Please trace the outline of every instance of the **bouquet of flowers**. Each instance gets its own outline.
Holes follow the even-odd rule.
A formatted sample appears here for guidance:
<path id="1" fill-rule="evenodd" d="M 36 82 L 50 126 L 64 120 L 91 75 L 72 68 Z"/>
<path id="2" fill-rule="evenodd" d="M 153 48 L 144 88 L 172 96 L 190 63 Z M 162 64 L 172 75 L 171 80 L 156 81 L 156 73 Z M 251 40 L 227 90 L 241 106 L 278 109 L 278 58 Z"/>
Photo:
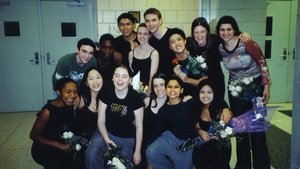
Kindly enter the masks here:
<path id="1" fill-rule="evenodd" d="M 214 120 L 209 128 L 208 132 L 210 136 L 214 137 L 221 142 L 227 140 L 231 137 L 236 136 L 234 135 L 238 133 L 249 132 L 261 132 L 266 131 L 272 126 L 269 122 L 278 106 L 267 107 L 263 104 L 261 96 L 253 99 L 253 109 L 248 110 L 248 111 L 241 115 L 233 118 L 226 124 L 222 121 L 216 122 Z M 201 146 L 205 141 L 198 137 L 186 141 L 182 144 L 175 148 L 180 152 L 186 151 L 191 149 L 196 146 Z"/>
<path id="2" fill-rule="evenodd" d="M 122 147 L 116 147 L 112 144 L 109 144 L 109 148 L 107 152 L 104 154 L 104 158 L 107 162 L 106 163 L 105 169 L 126 169 L 125 165 L 127 164 L 131 164 L 129 165 L 133 166 L 131 162 L 124 156 L 121 150 L 122 150 Z"/>
<path id="3" fill-rule="evenodd" d="M 83 137 L 75 135 L 74 133 L 70 131 L 65 131 L 67 132 L 64 132 L 62 136 L 60 137 L 64 139 L 65 143 L 69 144 L 71 145 L 69 151 L 73 153 L 74 153 L 74 159 L 76 158 L 77 152 L 78 152 L 82 149 L 83 145 L 85 148 L 88 144 L 88 141 Z"/>

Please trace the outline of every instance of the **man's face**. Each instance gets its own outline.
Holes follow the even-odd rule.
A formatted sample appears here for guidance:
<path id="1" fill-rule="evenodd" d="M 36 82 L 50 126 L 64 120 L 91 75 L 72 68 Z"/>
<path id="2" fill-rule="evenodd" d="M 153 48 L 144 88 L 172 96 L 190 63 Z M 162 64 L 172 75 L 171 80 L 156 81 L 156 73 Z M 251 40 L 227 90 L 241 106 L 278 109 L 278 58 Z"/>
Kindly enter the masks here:
<path id="1" fill-rule="evenodd" d="M 88 45 L 82 45 L 78 51 L 77 52 L 78 56 L 78 60 L 77 60 L 79 64 L 85 64 L 89 62 L 93 56 L 94 52 L 94 48 Z"/>
<path id="2" fill-rule="evenodd" d="M 123 36 L 130 36 L 135 28 L 135 24 L 130 20 L 126 18 L 122 19 L 121 19 L 118 26 L 120 31 L 121 32 Z"/>
<path id="3" fill-rule="evenodd" d="M 114 50 L 112 43 L 110 40 L 106 40 L 101 44 L 100 45 L 100 50 L 103 54 L 106 59 L 110 58 L 113 54 Z"/>
<path id="4" fill-rule="evenodd" d="M 150 31 L 151 33 L 155 33 L 159 30 L 161 23 L 161 18 L 160 20 L 156 14 L 147 14 L 144 19 L 145 19 L 145 23 L 147 27 Z"/>

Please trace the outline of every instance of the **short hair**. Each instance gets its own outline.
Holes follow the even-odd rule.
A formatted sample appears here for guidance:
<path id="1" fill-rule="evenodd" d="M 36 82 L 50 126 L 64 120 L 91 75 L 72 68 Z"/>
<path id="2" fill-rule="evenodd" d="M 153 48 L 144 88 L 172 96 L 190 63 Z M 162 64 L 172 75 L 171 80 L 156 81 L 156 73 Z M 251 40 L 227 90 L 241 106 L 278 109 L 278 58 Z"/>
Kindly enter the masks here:
<path id="1" fill-rule="evenodd" d="M 184 84 L 183 80 L 179 77 L 175 75 L 172 75 L 172 76 L 168 78 L 166 82 L 166 87 L 168 83 L 172 80 L 173 80 L 177 81 L 181 88 L 184 88 Z"/>
<path id="2" fill-rule="evenodd" d="M 123 13 L 120 15 L 119 16 L 117 19 L 118 26 L 120 22 L 122 19 L 129 19 L 133 24 L 136 23 L 137 23 L 137 19 L 131 14 L 128 12 L 124 12 L 126 13 Z"/>
<path id="3" fill-rule="evenodd" d="M 86 45 L 91 46 L 94 50 L 95 52 L 96 46 L 93 40 L 92 40 L 88 38 L 83 38 L 79 40 L 77 44 L 77 49 L 79 50 L 82 45 Z"/>
<path id="4" fill-rule="evenodd" d="M 115 39 L 111 34 L 107 33 L 108 34 L 104 34 L 100 37 L 99 42 L 99 46 L 101 46 L 103 42 L 107 40 L 111 41 L 111 42 L 114 48 L 115 46 Z"/>
<path id="5" fill-rule="evenodd" d="M 178 28 L 173 28 L 171 33 L 169 37 L 169 39 L 172 35 L 177 34 L 179 34 L 182 38 L 186 39 L 186 36 L 183 30 Z"/>
<path id="6" fill-rule="evenodd" d="M 237 23 L 234 17 L 226 15 L 226 16 L 221 17 L 218 22 L 216 28 L 217 33 L 219 34 L 220 26 L 223 24 L 230 24 L 235 32 L 234 35 L 236 36 L 241 34 L 241 32 Z"/>
<path id="7" fill-rule="evenodd" d="M 68 82 L 69 84 L 70 82 L 75 84 L 78 89 L 78 86 L 76 82 L 72 79 L 68 77 L 62 77 L 64 78 L 60 78 L 56 83 L 55 86 L 55 90 L 57 90 L 62 91 L 62 90 Z"/>
<path id="8" fill-rule="evenodd" d="M 146 15 L 150 14 L 154 14 L 158 16 L 158 19 L 161 19 L 162 18 L 162 14 L 161 13 L 158 9 L 154 8 L 151 8 L 147 9 L 144 13 L 144 19 Z"/>

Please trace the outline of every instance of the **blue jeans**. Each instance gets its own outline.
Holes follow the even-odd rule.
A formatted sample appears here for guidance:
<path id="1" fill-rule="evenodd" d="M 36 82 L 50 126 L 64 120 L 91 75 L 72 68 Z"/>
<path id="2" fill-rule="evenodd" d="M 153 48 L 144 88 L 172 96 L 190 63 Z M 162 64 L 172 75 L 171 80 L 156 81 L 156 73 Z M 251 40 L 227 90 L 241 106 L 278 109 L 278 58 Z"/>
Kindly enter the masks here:
<path id="1" fill-rule="evenodd" d="M 103 169 L 104 165 L 104 156 L 105 152 L 109 149 L 106 143 L 100 133 L 98 129 L 96 129 L 87 148 L 85 152 L 85 161 L 86 169 Z M 132 159 L 135 147 L 135 138 L 123 138 L 115 136 L 109 133 L 108 134 L 109 138 L 118 146 L 122 146 L 122 152 L 125 157 L 131 161 L 132 161 Z M 128 169 L 132 168 L 130 164 L 126 165 L 126 167 Z"/>
<path id="2" fill-rule="evenodd" d="M 155 169 L 191 169 L 193 168 L 192 159 L 192 150 L 187 151 L 183 152 L 178 152 L 176 149 L 177 146 L 181 144 L 186 140 L 177 139 L 170 131 L 166 131 L 159 137 L 147 148 L 146 153 L 147 158 L 151 166 Z"/>

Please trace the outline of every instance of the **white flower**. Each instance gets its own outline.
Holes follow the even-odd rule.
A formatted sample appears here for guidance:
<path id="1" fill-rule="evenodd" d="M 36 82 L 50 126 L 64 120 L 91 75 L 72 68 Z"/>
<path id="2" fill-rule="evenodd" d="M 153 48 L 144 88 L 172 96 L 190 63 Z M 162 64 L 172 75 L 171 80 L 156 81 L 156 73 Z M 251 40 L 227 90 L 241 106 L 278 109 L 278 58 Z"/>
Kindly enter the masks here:
<path id="1" fill-rule="evenodd" d="M 235 89 L 235 91 L 240 92 L 242 91 L 242 87 L 238 86 L 236 86 Z"/>
<path id="2" fill-rule="evenodd" d="M 222 119 L 221 121 L 220 119 L 219 124 L 224 127 L 225 125 L 225 123 Z"/>
<path id="3" fill-rule="evenodd" d="M 74 134 L 70 131 L 68 132 L 64 132 L 62 138 L 67 139 L 71 139 L 72 138 Z"/>
<path id="4" fill-rule="evenodd" d="M 76 144 L 75 148 L 78 152 L 81 148 L 81 145 L 80 144 Z"/>
<path id="5" fill-rule="evenodd" d="M 228 87 L 230 91 L 235 91 L 235 87 L 233 85 L 229 85 Z"/>
<path id="6" fill-rule="evenodd" d="M 250 77 L 245 78 L 241 81 L 243 82 L 247 85 L 251 83 L 253 81 L 253 77 L 252 76 Z"/>
<path id="7" fill-rule="evenodd" d="M 228 135 L 234 134 L 233 133 L 233 129 L 232 128 L 227 126 L 225 130 Z"/>
<path id="8" fill-rule="evenodd" d="M 113 165 L 118 169 L 126 169 L 126 167 L 124 165 L 118 158 L 114 157 L 112 160 L 112 165 Z"/>
<path id="9" fill-rule="evenodd" d="M 262 71 L 267 71 L 268 68 L 265 66 L 263 66 L 262 69 Z"/>
<path id="10" fill-rule="evenodd" d="M 220 131 L 220 137 L 222 138 L 226 138 L 228 136 L 225 130 L 221 130 L 223 131 Z"/>
<path id="11" fill-rule="evenodd" d="M 231 91 L 231 95 L 234 96 L 238 96 L 238 92 L 236 91 Z"/>
<path id="12" fill-rule="evenodd" d="M 199 63 L 201 63 L 205 62 L 205 59 L 200 55 L 201 56 L 197 56 L 196 59 Z"/>
<path id="13" fill-rule="evenodd" d="M 201 66 L 203 69 L 207 68 L 207 66 L 205 62 L 201 64 Z"/>

